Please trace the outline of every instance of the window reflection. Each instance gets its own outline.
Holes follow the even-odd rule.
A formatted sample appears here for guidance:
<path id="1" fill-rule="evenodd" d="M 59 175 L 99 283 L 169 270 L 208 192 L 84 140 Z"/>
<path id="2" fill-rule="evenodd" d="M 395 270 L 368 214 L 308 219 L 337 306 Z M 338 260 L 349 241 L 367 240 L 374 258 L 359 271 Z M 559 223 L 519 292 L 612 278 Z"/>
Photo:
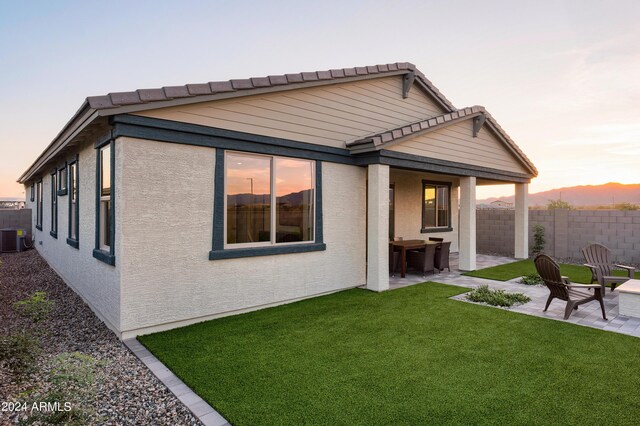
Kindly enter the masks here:
<path id="1" fill-rule="evenodd" d="M 313 183 L 313 169 L 311 161 L 282 158 L 277 158 L 275 162 L 276 166 L 276 243 L 303 241 L 309 241 L 313 239 L 313 202 L 314 198 Z"/>
<path id="2" fill-rule="evenodd" d="M 252 156 L 234 153 L 228 153 L 226 159 L 226 190 L 227 212 L 227 244 L 262 242 L 270 241 L 271 170 L 271 159 L 268 157 Z"/>

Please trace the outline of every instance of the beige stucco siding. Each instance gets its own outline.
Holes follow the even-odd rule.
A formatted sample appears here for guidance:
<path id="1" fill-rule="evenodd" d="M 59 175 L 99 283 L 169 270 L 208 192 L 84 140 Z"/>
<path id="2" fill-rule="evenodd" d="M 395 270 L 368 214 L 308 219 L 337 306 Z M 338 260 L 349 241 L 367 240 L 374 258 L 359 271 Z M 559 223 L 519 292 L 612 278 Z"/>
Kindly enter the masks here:
<path id="1" fill-rule="evenodd" d="M 317 144 L 344 147 L 346 142 L 371 134 L 441 114 L 442 110 L 417 87 L 413 87 L 406 99 L 402 99 L 402 76 L 393 76 L 370 80 L 366 80 L 266 94 L 138 112 L 138 115 L 190 123 Z"/>
<path id="2" fill-rule="evenodd" d="M 420 135 L 401 142 L 388 148 L 389 150 L 468 164 L 502 170 L 521 173 L 530 173 L 522 165 L 495 136 L 486 126 L 481 129 L 477 137 L 473 138 L 473 120 L 467 120 L 439 130 Z"/>
<path id="3" fill-rule="evenodd" d="M 120 138 L 116 141 L 123 148 L 124 184 L 121 196 L 124 240 L 119 262 L 122 269 L 122 328 L 125 332 L 162 324 L 168 327 L 173 323 L 233 312 L 238 310 L 286 301 L 365 284 L 365 168 L 323 162 L 322 174 L 324 217 L 324 239 L 327 246 L 326 251 L 210 261 L 208 255 L 212 245 L 215 149 L 126 138 Z"/>
<path id="4" fill-rule="evenodd" d="M 407 239 L 427 239 L 431 237 L 439 237 L 452 242 L 450 250 L 454 252 L 458 252 L 458 182 L 457 178 L 440 175 L 428 174 L 394 169 L 390 170 L 390 183 L 395 185 L 395 236 Z M 431 233 L 421 233 L 422 219 L 422 185 L 423 180 L 452 183 L 451 194 L 451 221 L 452 231 Z"/>
<path id="5" fill-rule="evenodd" d="M 116 260 L 116 266 L 108 265 L 92 257 L 95 244 L 95 174 L 96 152 L 92 144 L 87 144 L 79 153 L 79 243 L 79 250 L 67 245 L 68 227 L 68 207 L 69 195 L 58 196 L 58 226 L 57 239 L 51 236 L 51 175 L 47 173 L 43 177 L 43 231 L 36 229 L 36 202 L 27 197 L 27 207 L 32 209 L 33 228 L 35 239 L 35 248 L 48 263 L 89 305 L 108 326 L 118 332 L 120 325 L 120 304 L 119 267 Z M 119 160 L 121 149 L 116 144 L 115 193 L 116 229 L 115 242 L 115 253 L 118 260 L 122 238 L 120 215 L 121 211 L 120 201 L 122 168 Z"/>

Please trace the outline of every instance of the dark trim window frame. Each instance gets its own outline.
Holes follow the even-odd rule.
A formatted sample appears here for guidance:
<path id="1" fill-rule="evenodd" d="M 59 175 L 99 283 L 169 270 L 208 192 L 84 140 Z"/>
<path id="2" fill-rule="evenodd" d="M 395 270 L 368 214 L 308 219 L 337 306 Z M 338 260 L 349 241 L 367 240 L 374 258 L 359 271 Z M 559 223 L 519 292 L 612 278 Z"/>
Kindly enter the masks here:
<path id="1" fill-rule="evenodd" d="M 43 180 L 40 178 L 36 183 L 36 227 L 39 231 L 43 230 L 42 224 L 43 220 Z"/>
<path id="2" fill-rule="evenodd" d="M 31 183 L 30 188 L 30 201 L 33 202 L 35 201 L 35 184 L 33 183 Z"/>
<path id="3" fill-rule="evenodd" d="M 453 229 L 451 219 L 451 188 L 452 184 L 449 182 L 443 182 L 423 180 L 422 185 L 421 201 L 422 205 L 422 212 L 421 233 L 451 232 Z M 432 214 L 426 214 L 428 209 L 426 195 L 427 189 L 433 189 L 433 199 Z M 444 191 L 446 200 L 443 200 L 443 189 Z M 441 214 L 441 210 L 445 210 L 445 215 Z M 440 208 L 444 204 L 446 208 Z"/>
<path id="4" fill-rule="evenodd" d="M 95 203 L 95 247 L 93 251 L 93 257 L 101 261 L 110 265 L 115 266 L 115 167 L 115 141 L 112 139 L 100 140 L 96 145 L 96 180 Z M 109 147 L 109 192 L 106 196 L 102 194 L 102 189 L 103 165 L 101 160 L 102 154 L 107 146 Z M 102 207 L 108 208 L 108 217 L 102 217 Z M 106 244 L 102 244 L 101 239 L 108 238 L 108 249 Z M 102 235 L 107 231 L 109 235 Z M 107 221 L 103 223 L 102 220 Z"/>
<path id="5" fill-rule="evenodd" d="M 50 225 L 51 227 L 50 232 L 50 236 L 57 239 L 58 216 L 57 181 L 57 169 L 53 169 L 55 170 L 50 174 L 51 178 L 51 183 L 50 181 L 51 189 L 51 220 Z"/>
<path id="6" fill-rule="evenodd" d="M 79 178 L 78 173 L 79 157 L 77 154 L 74 160 L 70 161 L 67 166 L 67 176 L 68 180 L 67 187 L 69 193 L 68 206 L 68 234 L 66 242 L 71 246 L 79 250 Z"/>
<path id="7" fill-rule="evenodd" d="M 327 250 L 323 240 L 322 195 L 322 162 L 316 160 L 314 164 L 315 198 L 315 224 L 313 241 L 290 243 L 283 243 L 252 247 L 229 248 L 225 243 L 227 236 L 227 232 L 225 228 L 225 149 L 216 149 L 214 204 L 213 226 L 212 249 L 209 254 L 209 259 L 214 260 L 272 255 Z M 232 150 L 233 152 L 244 153 L 250 155 L 256 153 Z"/>
<path id="8" fill-rule="evenodd" d="M 68 173 L 67 162 L 62 166 L 57 169 L 57 196 L 64 196 L 68 194 L 67 187 L 67 177 Z"/>

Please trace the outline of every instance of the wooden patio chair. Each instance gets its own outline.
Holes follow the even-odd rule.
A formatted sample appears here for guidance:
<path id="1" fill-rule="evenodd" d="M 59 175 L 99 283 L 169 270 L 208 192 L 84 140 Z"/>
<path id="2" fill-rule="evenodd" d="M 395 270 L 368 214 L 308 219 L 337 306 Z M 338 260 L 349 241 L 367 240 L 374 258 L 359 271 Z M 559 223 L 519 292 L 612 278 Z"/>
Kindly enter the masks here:
<path id="1" fill-rule="evenodd" d="M 450 254 L 450 248 L 451 242 L 443 242 L 436 246 L 435 261 L 435 268 L 441 273 L 446 267 L 450 271 L 450 266 L 449 262 Z"/>
<path id="2" fill-rule="evenodd" d="M 432 244 L 427 244 L 423 250 L 408 250 L 406 253 L 407 266 L 422 271 L 424 277 L 427 272 L 435 273 L 435 259 L 436 245 Z"/>
<path id="3" fill-rule="evenodd" d="M 591 283 L 598 282 L 602 287 L 603 295 L 604 293 L 606 284 L 611 284 L 611 292 L 615 289 L 618 284 L 621 284 L 634 277 L 635 267 L 616 264 L 611 260 L 611 251 L 605 246 L 597 243 L 593 243 L 581 249 L 586 262 L 584 265 L 590 268 L 592 273 L 592 278 Z M 613 276 L 613 270 L 627 270 L 627 277 Z"/>
<path id="4" fill-rule="evenodd" d="M 561 276 L 559 265 L 549 256 L 542 254 L 536 257 L 534 261 L 537 271 L 550 291 L 550 294 L 545 306 L 544 311 L 546 312 L 552 300 L 556 298 L 567 302 L 565 312 L 564 319 L 567 320 L 575 309 L 576 311 L 578 306 L 593 301 L 598 301 L 601 307 L 603 319 L 607 320 L 603 300 L 603 292 L 601 286 L 598 284 L 585 285 L 581 284 L 572 284 L 567 277 Z M 594 289 L 594 294 L 590 293 L 587 289 Z"/>

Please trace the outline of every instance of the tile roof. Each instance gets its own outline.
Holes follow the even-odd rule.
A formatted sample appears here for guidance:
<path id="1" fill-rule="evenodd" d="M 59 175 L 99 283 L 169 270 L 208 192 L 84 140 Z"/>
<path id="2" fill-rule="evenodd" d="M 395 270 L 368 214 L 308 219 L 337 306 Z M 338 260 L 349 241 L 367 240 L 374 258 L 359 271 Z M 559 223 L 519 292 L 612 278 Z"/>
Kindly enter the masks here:
<path id="1" fill-rule="evenodd" d="M 434 98 L 449 113 L 396 129 L 391 130 L 366 138 L 370 142 L 378 143 L 396 139 L 411 132 L 417 132 L 433 125 L 433 119 L 439 125 L 468 114 L 476 114 L 477 111 L 468 113 L 468 108 L 459 111 L 413 64 L 406 62 L 397 62 L 388 64 L 279 75 L 174 86 L 167 86 L 160 88 L 142 89 L 126 92 L 116 92 L 105 95 L 88 97 L 80 108 L 31 166 L 19 177 L 19 183 L 29 179 L 69 143 L 69 135 L 74 135 L 77 129 L 94 122 L 96 117 L 113 115 L 122 112 L 121 107 L 132 107 L 136 110 L 152 109 L 167 106 L 165 102 L 182 99 L 188 102 L 197 102 L 218 99 L 215 95 L 236 93 L 240 96 L 250 95 L 257 91 L 270 88 L 274 90 L 305 87 L 305 85 L 329 84 L 353 78 L 373 78 L 377 75 L 400 75 L 412 72 L 415 76 L 415 82 Z M 537 175 L 537 171 L 531 162 L 491 116 L 481 106 L 472 108 L 481 108 L 488 121 L 499 134 L 503 136 L 507 143 L 529 168 Z M 365 143 L 364 139 L 350 143 L 350 147 Z"/>
<path id="2" fill-rule="evenodd" d="M 140 89 L 135 91 L 110 93 L 106 95 L 88 97 L 87 102 L 90 108 L 99 110 L 185 98 L 191 98 L 228 92 L 250 91 L 255 89 L 328 80 L 334 80 L 375 74 L 394 73 L 405 70 L 414 72 L 417 80 L 423 84 L 447 107 L 451 110 L 456 109 L 451 103 L 413 64 L 406 62 L 393 63 L 371 66 L 336 69 L 329 70 L 270 76 L 195 84 L 188 84 L 181 86 L 168 86 L 160 88 L 146 89 Z"/>
<path id="3" fill-rule="evenodd" d="M 447 113 L 402 126 L 394 129 L 390 129 L 370 136 L 347 143 L 347 147 L 351 149 L 361 148 L 365 145 L 371 145 L 373 149 L 381 149 L 390 143 L 403 138 L 408 137 L 414 134 L 446 126 L 462 119 L 467 119 L 484 114 L 486 120 L 505 141 L 509 146 L 528 168 L 536 175 L 538 174 L 537 170 L 531 161 L 483 106 L 472 106 Z"/>

